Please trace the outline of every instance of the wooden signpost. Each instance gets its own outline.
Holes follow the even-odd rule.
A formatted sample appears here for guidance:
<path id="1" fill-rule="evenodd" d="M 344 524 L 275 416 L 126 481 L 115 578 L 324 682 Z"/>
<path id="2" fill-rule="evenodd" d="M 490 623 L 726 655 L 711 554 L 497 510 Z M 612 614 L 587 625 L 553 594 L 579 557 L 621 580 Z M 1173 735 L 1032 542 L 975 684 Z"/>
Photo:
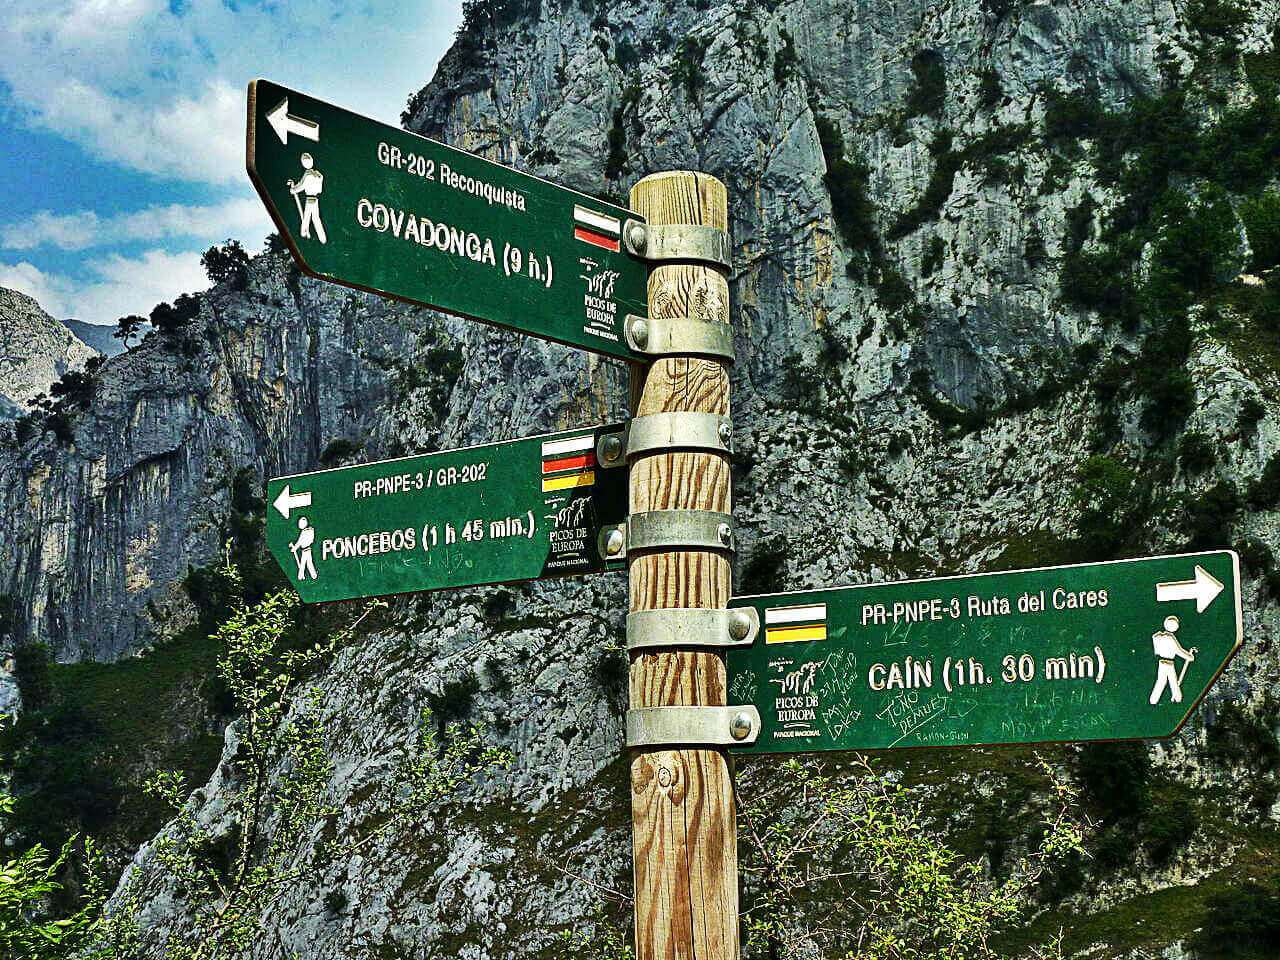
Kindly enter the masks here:
<path id="1" fill-rule="evenodd" d="M 634 751 L 631 766 L 637 960 L 736 960 L 739 952 L 736 828 L 729 760 L 723 750 L 654 748 Z M 630 610 L 726 608 L 731 594 L 731 558 L 725 549 L 709 550 L 661 550 L 629 556 Z M 708 511 L 731 514 L 730 462 L 726 453 L 656 451 L 631 463 L 631 516 L 656 511 Z M 727 703 L 726 670 L 722 653 L 674 648 L 635 654 L 630 667 L 630 698 L 633 709 L 684 706 L 724 707 Z M 663 357 L 636 373 L 634 415 L 641 416 L 660 412 L 730 414 L 730 382 L 725 361 L 684 357 Z M 707 175 L 681 172 L 657 174 L 641 180 L 632 190 L 631 203 L 652 224 L 692 224 L 727 230 L 727 195 L 724 185 Z M 665 264 L 654 269 L 647 284 L 651 317 L 688 317 L 702 323 L 730 324 L 726 272 L 705 264 Z"/>
<path id="2" fill-rule="evenodd" d="M 736 830 L 729 749 L 764 753 L 1168 736 L 1185 720 L 1242 641 L 1239 564 L 1230 551 L 730 600 L 732 555 L 729 265 L 727 189 L 710 175 L 688 172 L 657 173 L 636 183 L 626 210 L 365 118 L 268 82 L 254 81 L 248 95 L 248 173 L 303 271 L 323 279 L 431 306 L 633 363 L 633 418 L 626 423 L 272 479 L 268 487 L 268 546 L 305 601 L 313 602 L 628 568 L 629 712 L 637 960 L 736 960 L 739 954 Z"/>

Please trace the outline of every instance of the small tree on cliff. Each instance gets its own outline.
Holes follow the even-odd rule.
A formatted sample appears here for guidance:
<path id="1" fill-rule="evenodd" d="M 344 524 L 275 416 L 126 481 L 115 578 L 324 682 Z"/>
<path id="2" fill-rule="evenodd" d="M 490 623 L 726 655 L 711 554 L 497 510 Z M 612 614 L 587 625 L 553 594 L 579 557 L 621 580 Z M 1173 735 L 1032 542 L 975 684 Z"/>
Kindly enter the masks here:
<path id="1" fill-rule="evenodd" d="M 113 338 L 121 340 L 127 350 L 130 346 L 130 339 L 138 335 L 142 330 L 147 321 L 143 317 L 136 315 L 128 315 L 119 318 L 116 323 L 116 330 L 112 333 Z"/>
<path id="2" fill-rule="evenodd" d="M 234 290 L 243 290 L 247 285 L 247 271 L 250 257 L 238 241 L 229 239 L 222 245 L 214 245 L 204 252 L 201 258 L 201 262 L 211 282 L 216 285 L 229 282 Z"/>

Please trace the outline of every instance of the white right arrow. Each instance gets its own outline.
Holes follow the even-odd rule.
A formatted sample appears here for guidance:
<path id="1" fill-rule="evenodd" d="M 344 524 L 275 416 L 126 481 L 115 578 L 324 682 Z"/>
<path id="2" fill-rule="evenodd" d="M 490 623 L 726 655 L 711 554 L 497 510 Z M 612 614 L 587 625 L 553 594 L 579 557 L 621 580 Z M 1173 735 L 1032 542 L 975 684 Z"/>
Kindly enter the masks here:
<path id="1" fill-rule="evenodd" d="M 282 489 L 273 503 L 274 507 L 285 519 L 289 519 L 291 509 L 298 509 L 311 506 L 312 500 L 312 494 L 306 491 L 292 494 L 287 483 Z"/>
<path id="2" fill-rule="evenodd" d="M 288 113 L 288 101 L 287 97 L 266 114 L 266 118 L 277 134 L 283 144 L 287 145 L 289 132 L 318 143 L 320 135 L 318 123 Z"/>
<path id="3" fill-rule="evenodd" d="M 1160 583 L 1156 585 L 1157 600 L 1160 602 L 1195 599 L 1197 613 L 1202 613 L 1224 589 L 1224 585 L 1200 566 L 1196 564 L 1194 580 Z"/>

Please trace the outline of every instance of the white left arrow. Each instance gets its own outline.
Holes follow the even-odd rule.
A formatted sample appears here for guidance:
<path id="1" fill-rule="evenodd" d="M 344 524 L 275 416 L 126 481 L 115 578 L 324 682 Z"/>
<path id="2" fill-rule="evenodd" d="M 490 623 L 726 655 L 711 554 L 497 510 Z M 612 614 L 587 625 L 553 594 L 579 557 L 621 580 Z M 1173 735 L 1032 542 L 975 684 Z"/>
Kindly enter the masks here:
<path id="1" fill-rule="evenodd" d="M 1224 589 L 1224 585 L 1200 566 L 1196 564 L 1194 580 L 1159 583 L 1156 588 L 1158 602 L 1195 599 L 1197 613 L 1202 613 Z"/>
<path id="2" fill-rule="evenodd" d="M 291 510 L 310 507 L 312 502 L 312 496 L 310 492 L 305 491 L 294 494 L 290 492 L 290 487 L 286 484 L 272 504 L 285 519 L 289 519 Z"/>
<path id="3" fill-rule="evenodd" d="M 287 97 L 266 114 L 266 118 L 277 134 L 283 144 L 287 145 L 289 132 L 318 143 L 320 136 L 318 123 L 288 113 L 288 101 Z"/>

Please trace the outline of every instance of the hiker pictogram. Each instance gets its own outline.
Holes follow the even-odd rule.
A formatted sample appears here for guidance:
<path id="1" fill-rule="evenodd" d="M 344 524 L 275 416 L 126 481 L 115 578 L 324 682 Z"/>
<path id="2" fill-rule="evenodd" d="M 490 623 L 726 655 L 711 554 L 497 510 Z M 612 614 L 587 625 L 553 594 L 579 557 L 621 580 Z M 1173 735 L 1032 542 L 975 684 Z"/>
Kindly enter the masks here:
<path id="1" fill-rule="evenodd" d="M 1184 649 L 1175 636 L 1180 624 L 1177 616 L 1169 616 L 1164 621 L 1162 630 L 1156 632 L 1152 637 L 1154 653 L 1158 661 L 1157 676 L 1149 699 L 1150 705 L 1157 705 L 1167 687 L 1172 703 L 1181 703 L 1183 698 L 1181 685 L 1190 664 L 1195 658 L 1198 648 Z M 1184 660 L 1180 671 L 1174 672 L 1177 657 Z"/>
<path id="2" fill-rule="evenodd" d="M 318 578 L 313 558 L 312 549 L 315 539 L 315 530 L 309 524 L 308 520 L 305 516 L 298 519 L 299 534 L 297 540 L 289 544 L 298 568 L 297 578 L 300 582 L 308 577 L 313 580 Z"/>
<path id="3" fill-rule="evenodd" d="M 316 237 L 322 245 L 327 242 L 326 232 L 320 217 L 319 197 L 323 190 L 323 174 L 314 168 L 314 158 L 308 153 L 302 153 L 300 160 L 304 172 L 298 181 L 286 181 L 297 206 L 300 219 L 300 229 L 302 238 L 311 238 L 311 231 L 314 227 Z"/>

